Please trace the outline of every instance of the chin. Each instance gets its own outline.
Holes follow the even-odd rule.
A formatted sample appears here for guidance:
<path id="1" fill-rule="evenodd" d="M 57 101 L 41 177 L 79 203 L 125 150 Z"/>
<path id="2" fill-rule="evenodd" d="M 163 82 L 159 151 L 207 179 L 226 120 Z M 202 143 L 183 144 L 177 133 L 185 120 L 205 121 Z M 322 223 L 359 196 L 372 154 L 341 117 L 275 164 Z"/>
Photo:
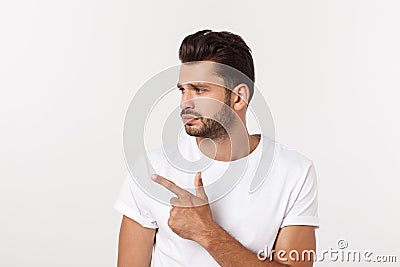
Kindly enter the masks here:
<path id="1" fill-rule="evenodd" d="M 191 125 L 185 125 L 185 130 L 188 135 L 197 137 L 201 137 L 202 135 L 201 136 L 201 131 L 195 127 Z"/>

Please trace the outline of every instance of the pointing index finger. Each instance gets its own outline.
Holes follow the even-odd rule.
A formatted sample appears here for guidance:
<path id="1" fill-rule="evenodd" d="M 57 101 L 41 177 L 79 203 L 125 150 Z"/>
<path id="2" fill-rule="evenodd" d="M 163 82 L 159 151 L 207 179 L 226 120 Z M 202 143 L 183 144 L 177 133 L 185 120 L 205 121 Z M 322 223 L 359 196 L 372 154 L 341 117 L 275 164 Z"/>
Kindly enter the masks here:
<path id="1" fill-rule="evenodd" d="M 181 188 L 171 181 L 161 176 L 156 174 L 152 174 L 151 177 L 152 180 L 157 183 L 161 185 L 179 197 L 181 197 L 188 194 L 189 192 Z"/>

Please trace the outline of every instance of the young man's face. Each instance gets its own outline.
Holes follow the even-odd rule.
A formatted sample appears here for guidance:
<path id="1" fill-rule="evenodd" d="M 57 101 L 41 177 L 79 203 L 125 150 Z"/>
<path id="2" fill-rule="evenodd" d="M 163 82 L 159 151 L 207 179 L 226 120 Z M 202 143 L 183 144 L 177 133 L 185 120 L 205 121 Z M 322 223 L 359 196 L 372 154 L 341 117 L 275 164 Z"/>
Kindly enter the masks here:
<path id="1" fill-rule="evenodd" d="M 216 139 L 225 137 L 227 133 L 225 129 L 229 129 L 234 120 L 234 114 L 230 107 L 230 90 L 228 93 L 223 86 L 224 82 L 222 78 L 216 75 L 215 70 L 215 65 L 211 62 L 204 61 L 194 63 L 182 64 L 179 77 L 178 88 L 182 91 L 182 96 L 180 104 L 182 120 L 183 120 L 187 134 L 198 137 Z"/>

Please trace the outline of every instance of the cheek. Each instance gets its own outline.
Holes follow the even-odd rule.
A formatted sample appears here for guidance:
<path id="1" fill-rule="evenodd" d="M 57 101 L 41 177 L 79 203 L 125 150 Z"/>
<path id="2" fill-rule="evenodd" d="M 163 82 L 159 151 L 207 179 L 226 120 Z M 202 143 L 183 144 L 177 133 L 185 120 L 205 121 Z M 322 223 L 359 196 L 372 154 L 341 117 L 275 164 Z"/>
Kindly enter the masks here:
<path id="1" fill-rule="evenodd" d="M 216 113 L 220 111 L 224 104 L 223 99 L 221 100 L 214 99 L 208 98 L 204 98 L 200 99 L 197 99 L 195 105 L 195 110 L 203 116 L 208 117 L 213 117 Z"/>

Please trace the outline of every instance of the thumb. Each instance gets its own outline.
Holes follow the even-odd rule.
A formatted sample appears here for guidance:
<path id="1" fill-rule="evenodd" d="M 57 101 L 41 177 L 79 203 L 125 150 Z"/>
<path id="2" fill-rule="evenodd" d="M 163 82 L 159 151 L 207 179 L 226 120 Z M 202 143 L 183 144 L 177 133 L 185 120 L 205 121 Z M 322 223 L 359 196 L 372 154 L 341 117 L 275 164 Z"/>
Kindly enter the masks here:
<path id="1" fill-rule="evenodd" d="M 201 176 L 201 172 L 197 172 L 195 178 L 194 183 L 196 192 L 196 196 L 204 200 L 208 200 L 208 198 L 205 192 L 203 185 Z"/>

